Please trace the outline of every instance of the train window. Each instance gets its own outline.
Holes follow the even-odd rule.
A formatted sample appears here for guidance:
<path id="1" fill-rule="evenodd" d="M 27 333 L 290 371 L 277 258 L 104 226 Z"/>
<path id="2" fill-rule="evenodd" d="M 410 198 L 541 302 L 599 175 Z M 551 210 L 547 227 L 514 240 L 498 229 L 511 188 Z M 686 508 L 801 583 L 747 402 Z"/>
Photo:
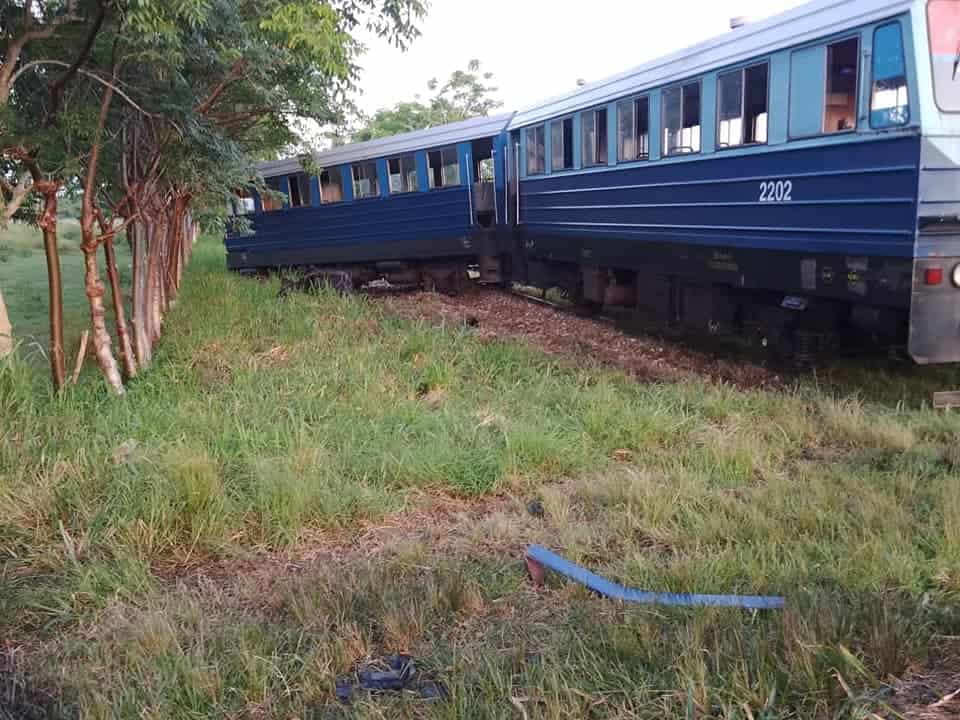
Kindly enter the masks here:
<path id="1" fill-rule="evenodd" d="M 767 139 L 768 65 L 765 63 L 719 75 L 718 81 L 718 147 L 723 148 L 751 144 L 765 143 Z"/>
<path id="2" fill-rule="evenodd" d="M 545 148 L 544 125 L 528 128 L 525 131 L 527 167 L 526 169 L 527 175 L 533 175 L 542 174 L 545 170 Z"/>
<path id="3" fill-rule="evenodd" d="M 458 156 L 456 147 L 449 147 L 438 150 L 430 151 L 428 155 L 429 176 L 430 188 L 438 188 L 460 185 L 460 176 Z"/>
<path id="4" fill-rule="evenodd" d="M 238 189 L 231 193 L 229 197 L 228 214 L 238 216 L 252 214 L 255 210 L 255 205 L 254 200 L 249 191 L 245 189 Z"/>
<path id="5" fill-rule="evenodd" d="M 282 196 L 277 194 L 281 193 L 281 177 L 270 177 L 265 179 L 265 186 L 269 192 L 262 194 L 261 200 L 264 212 L 272 212 L 283 208 L 283 204 Z"/>
<path id="6" fill-rule="evenodd" d="M 418 187 L 416 163 L 415 155 L 409 154 L 388 160 L 388 167 L 390 191 L 393 194 L 397 194 L 417 191 Z"/>
<path id="7" fill-rule="evenodd" d="M 551 122 L 551 130 L 552 140 L 551 144 L 552 160 L 552 170 L 572 169 L 574 165 L 573 156 L 573 118 L 569 117 Z"/>
<path id="8" fill-rule="evenodd" d="M 852 37 L 827 46 L 827 73 L 823 133 L 850 132 L 856 128 L 859 53 L 859 37 Z"/>
<path id="9" fill-rule="evenodd" d="M 878 128 L 901 126 L 909 121 L 909 104 L 903 42 L 900 24 L 895 21 L 876 29 L 873 36 L 871 109 L 870 120 L 871 127 Z"/>
<path id="10" fill-rule="evenodd" d="M 645 96 L 618 103 L 617 108 L 618 130 L 618 162 L 626 162 L 640 160 L 645 160 L 649 158 L 649 98 Z"/>
<path id="11" fill-rule="evenodd" d="M 353 195 L 355 199 L 360 199 L 379 196 L 379 191 L 376 162 L 372 161 L 357 163 L 352 166 L 353 188 Z"/>
<path id="12" fill-rule="evenodd" d="M 602 165 L 607 163 L 607 112 L 604 108 L 584 112 L 581 116 L 581 130 L 583 145 L 582 162 L 583 166 Z"/>
<path id="13" fill-rule="evenodd" d="M 288 176 L 289 198 L 289 206 L 294 208 L 298 207 L 307 206 L 311 204 L 310 182 L 308 176 L 304 173 L 296 173 Z"/>
<path id="14" fill-rule="evenodd" d="M 664 145 L 667 155 L 694 153 L 700 152 L 701 142 L 701 92 L 700 81 L 664 90 L 662 94 L 663 110 Z"/>
<path id="15" fill-rule="evenodd" d="M 928 4 L 928 17 L 929 37 L 935 99 L 940 110 L 946 112 L 960 112 L 960 3 L 955 0 L 931 0 Z"/>
<path id="16" fill-rule="evenodd" d="M 320 178 L 321 204 L 335 203 L 343 201 L 343 175 L 339 168 L 326 169 L 321 171 Z"/>

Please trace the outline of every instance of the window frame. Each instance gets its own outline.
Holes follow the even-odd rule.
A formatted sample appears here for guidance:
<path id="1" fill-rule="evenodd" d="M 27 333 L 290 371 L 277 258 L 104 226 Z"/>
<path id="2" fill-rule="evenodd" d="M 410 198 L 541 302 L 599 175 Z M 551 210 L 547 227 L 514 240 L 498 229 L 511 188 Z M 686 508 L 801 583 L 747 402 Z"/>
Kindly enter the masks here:
<path id="1" fill-rule="evenodd" d="M 558 118 L 550 119 L 551 137 L 551 150 L 550 165 L 551 173 L 566 172 L 576 169 L 575 146 L 576 141 L 575 134 L 575 115 L 571 114 Z M 555 124 L 561 127 L 560 134 L 562 143 L 564 134 L 563 129 L 563 124 L 568 121 L 570 122 L 571 136 L 572 141 L 570 151 L 571 163 L 569 167 L 563 166 L 558 167 L 553 165 L 553 161 L 555 158 L 555 151 L 553 145 L 553 128 Z M 565 143 L 562 146 L 561 159 L 565 154 L 566 148 Z"/>
<path id="2" fill-rule="evenodd" d="M 546 123 L 541 123 L 537 125 L 534 125 L 523 128 L 523 135 L 525 168 L 525 177 L 533 177 L 545 175 L 547 166 L 546 157 Z M 535 134 L 537 130 L 541 130 L 544 150 L 544 159 L 543 166 L 535 171 L 531 171 L 530 164 L 530 133 Z"/>
<path id="3" fill-rule="evenodd" d="M 907 51 L 902 23 L 897 19 L 875 25 L 871 35 L 870 60 L 870 68 L 867 105 L 868 127 L 872 130 L 890 131 L 909 126 L 912 118 L 912 105 L 910 95 L 910 82 Z M 904 75 L 907 93 L 906 115 L 903 123 L 892 125 L 879 126 L 874 124 L 873 105 L 874 90 L 876 79 L 875 75 L 876 39 L 877 32 L 881 29 L 896 26 L 900 34 Z"/>
<path id="4" fill-rule="evenodd" d="M 721 71 L 717 71 L 716 92 L 716 126 L 715 149 L 718 152 L 769 145 L 771 81 L 771 64 L 770 57 L 757 61 L 753 61 Z M 736 145 L 721 146 L 720 139 L 720 109 L 721 103 L 720 80 L 722 76 L 737 72 L 741 73 L 741 138 L 745 137 L 742 121 L 745 115 L 746 89 L 746 70 L 765 65 L 767 69 L 766 96 L 767 131 L 765 140 L 761 142 L 754 141 L 749 143 L 742 141 Z"/>
<path id="5" fill-rule="evenodd" d="M 419 174 L 417 166 L 417 162 L 416 153 L 402 153 L 400 154 L 386 158 L 387 168 L 388 191 L 390 195 L 403 195 L 419 191 Z M 411 188 L 405 187 L 407 176 L 404 172 L 404 159 L 411 159 L 413 163 L 413 172 L 415 187 Z M 401 179 L 401 190 L 394 191 L 391 183 L 393 175 L 390 168 L 390 162 L 397 161 L 399 168 L 399 175 Z"/>
<path id="6" fill-rule="evenodd" d="M 663 143 L 661 150 L 661 158 L 680 157 L 703 154 L 703 127 L 704 123 L 703 92 L 703 75 L 694 80 L 680 82 L 660 89 L 660 103 L 661 107 L 660 120 L 660 132 L 664 133 L 668 130 L 665 119 L 667 108 L 664 98 L 665 93 L 674 89 L 681 89 L 681 104 L 680 108 L 681 122 L 681 131 L 683 130 L 684 100 L 683 89 L 688 86 L 696 84 L 699 90 L 698 96 L 700 104 L 699 125 L 701 129 L 699 146 L 696 151 L 684 152 L 670 152 L 669 142 Z"/>
<path id="7" fill-rule="evenodd" d="M 580 136 L 579 141 L 581 148 L 581 169 L 603 167 L 609 165 L 609 109 L 608 105 L 603 105 L 585 109 L 578 113 L 580 117 Z M 584 126 L 583 117 L 589 113 L 594 115 L 594 119 L 596 136 L 596 140 L 594 149 L 595 161 L 591 163 L 586 162 Z M 601 161 L 599 151 L 601 146 L 600 141 L 600 124 L 597 117 L 600 112 L 605 112 L 604 125 L 604 134 L 606 141 L 605 153 L 607 157 Z"/>
<path id="8" fill-rule="evenodd" d="M 653 115 L 651 111 L 651 99 L 653 92 L 645 92 L 640 94 L 619 99 L 614 102 L 615 107 L 617 131 L 616 154 L 616 165 L 643 162 L 650 162 L 650 139 L 652 135 L 652 126 L 651 119 Z M 636 108 L 637 102 L 645 99 L 647 102 L 647 137 L 648 151 L 645 157 L 637 157 L 630 159 L 624 159 L 620 157 L 620 105 L 628 102 L 632 104 L 633 108 L 634 121 L 633 126 L 633 135 L 635 142 L 638 138 L 636 130 L 637 126 L 637 119 Z"/>
<path id="9" fill-rule="evenodd" d="M 823 97 L 824 101 L 820 135 L 810 136 L 811 137 L 822 137 L 838 135 L 844 135 L 857 132 L 860 119 L 862 83 L 863 75 L 860 66 L 863 58 L 861 33 L 857 31 L 823 43 L 824 53 L 824 78 Z M 854 84 L 854 122 L 852 128 L 830 131 L 826 130 L 827 108 L 827 99 L 830 76 L 830 47 L 851 40 L 857 40 L 857 57 L 856 74 Z"/>
<path id="10" fill-rule="evenodd" d="M 377 198 L 381 197 L 382 188 L 380 188 L 378 167 L 377 159 L 372 160 L 364 160 L 351 163 L 352 196 L 353 200 L 364 200 Z M 361 196 L 357 195 L 357 186 L 358 180 L 355 174 L 355 169 L 362 166 L 371 166 L 374 172 L 371 185 L 374 191 L 369 194 Z"/>
<path id="11" fill-rule="evenodd" d="M 428 177 L 428 188 L 430 191 L 441 190 L 462 186 L 463 182 L 461 173 L 459 149 L 457 144 L 436 147 L 426 150 L 425 155 Z M 443 172 L 444 165 L 443 156 L 444 151 L 452 151 L 456 157 L 457 165 L 457 182 L 452 184 L 445 184 Z M 430 163 L 430 155 L 433 153 L 439 153 L 440 157 L 440 177 L 441 183 L 438 185 L 433 184 L 434 180 L 433 169 Z"/>

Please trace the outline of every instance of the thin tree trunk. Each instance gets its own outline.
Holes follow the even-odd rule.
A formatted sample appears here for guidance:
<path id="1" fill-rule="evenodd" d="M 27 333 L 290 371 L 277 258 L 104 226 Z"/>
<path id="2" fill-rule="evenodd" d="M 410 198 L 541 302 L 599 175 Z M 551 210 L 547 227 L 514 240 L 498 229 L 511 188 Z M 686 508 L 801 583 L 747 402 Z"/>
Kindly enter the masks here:
<path id="1" fill-rule="evenodd" d="M 114 230 L 106 220 L 100 210 L 95 209 L 101 232 L 101 240 L 104 250 L 106 268 L 111 288 L 111 294 L 118 340 L 120 347 L 120 358 L 126 380 L 135 377 L 137 373 L 136 359 L 133 350 L 127 324 L 123 298 L 116 262 L 114 243 Z"/>
<path id="2" fill-rule="evenodd" d="M 57 192 L 60 184 L 55 181 L 45 180 L 34 183 L 36 190 L 42 194 L 44 199 L 44 211 L 38 223 L 43 234 L 48 276 L 49 313 L 50 323 L 50 357 L 52 378 L 55 390 L 59 391 L 66 385 L 66 372 L 64 350 L 64 340 L 62 283 L 57 234 Z"/>
<path id="3" fill-rule="evenodd" d="M 116 265 L 113 236 L 109 234 L 103 238 L 103 244 L 106 262 L 106 267 L 110 285 L 118 339 L 120 347 L 120 358 L 126 378 L 134 378 L 137 373 L 137 366 L 127 325 L 125 313 L 123 297 Z"/>
<path id="4" fill-rule="evenodd" d="M 129 240 L 132 244 L 133 268 L 133 300 L 132 305 L 133 313 L 134 345 L 137 361 L 141 369 L 150 365 L 151 355 L 147 331 L 147 273 L 146 230 L 143 221 L 139 219 L 130 225 L 128 235 Z"/>
<path id="5" fill-rule="evenodd" d="M 13 347 L 13 340 L 12 329 L 2 291 L 0 289 L 0 358 L 6 357 L 12 353 Z"/>
<path id="6" fill-rule="evenodd" d="M 98 240 L 94 226 L 96 215 L 93 202 L 96 186 L 96 178 L 102 139 L 113 91 L 111 86 L 105 90 L 101 104 L 99 122 L 91 148 L 85 175 L 81 216 L 82 251 L 84 255 L 85 277 L 85 288 L 91 310 L 92 336 L 94 351 L 105 379 L 118 395 L 122 395 L 124 391 L 123 383 L 112 348 L 112 340 L 106 324 L 106 313 L 103 299 L 105 288 L 100 278 L 97 262 L 97 252 Z"/>

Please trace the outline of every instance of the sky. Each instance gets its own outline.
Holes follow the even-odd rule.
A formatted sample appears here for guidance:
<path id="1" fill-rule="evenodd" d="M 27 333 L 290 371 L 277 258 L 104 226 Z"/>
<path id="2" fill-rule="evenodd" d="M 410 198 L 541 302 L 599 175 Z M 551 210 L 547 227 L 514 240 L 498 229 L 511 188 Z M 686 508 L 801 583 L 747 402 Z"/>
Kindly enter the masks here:
<path id="1" fill-rule="evenodd" d="M 650 0 L 580 0 L 573 2 L 549 0 L 432 0 L 429 14 L 421 26 L 422 36 L 404 53 L 375 38 L 365 40 L 370 50 L 360 61 L 363 71 L 359 84 L 364 92 L 356 100 L 365 113 L 428 93 L 425 85 L 432 76 L 444 81 L 454 70 L 465 69 L 470 59 L 479 59 L 484 70 L 492 71 L 505 111 L 518 109 L 576 88 L 577 80 L 596 81 L 655 58 L 729 31 L 729 20 L 735 16 L 742 16 L 756 21 L 801 4 L 804 0 L 753 0 L 661 2 Z"/>

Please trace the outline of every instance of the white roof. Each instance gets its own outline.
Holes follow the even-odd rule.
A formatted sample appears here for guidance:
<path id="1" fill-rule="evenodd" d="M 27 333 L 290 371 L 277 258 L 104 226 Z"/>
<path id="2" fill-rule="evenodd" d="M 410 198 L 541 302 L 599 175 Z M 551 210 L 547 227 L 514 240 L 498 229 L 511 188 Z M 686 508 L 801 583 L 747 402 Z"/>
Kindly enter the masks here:
<path id="1" fill-rule="evenodd" d="M 880 20 L 908 11 L 915 0 L 813 0 L 789 11 L 754 23 L 748 23 L 725 34 L 603 80 L 588 84 L 569 93 L 540 103 L 516 113 L 508 128 L 513 129 L 541 122 L 547 119 L 612 101 L 617 98 L 698 75 L 775 51 L 817 39 L 823 36 Z"/>
<path id="2" fill-rule="evenodd" d="M 514 113 L 505 113 L 492 116 L 475 118 L 430 128 L 372 140 L 335 147 L 314 155 L 314 163 L 320 167 L 331 167 L 359 161 L 392 156 L 403 153 L 445 146 L 479 138 L 496 136 L 504 130 Z M 302 156 L 260 163 L 256 167 L 258 174 L 268 177 L 302 171 Z"/>

